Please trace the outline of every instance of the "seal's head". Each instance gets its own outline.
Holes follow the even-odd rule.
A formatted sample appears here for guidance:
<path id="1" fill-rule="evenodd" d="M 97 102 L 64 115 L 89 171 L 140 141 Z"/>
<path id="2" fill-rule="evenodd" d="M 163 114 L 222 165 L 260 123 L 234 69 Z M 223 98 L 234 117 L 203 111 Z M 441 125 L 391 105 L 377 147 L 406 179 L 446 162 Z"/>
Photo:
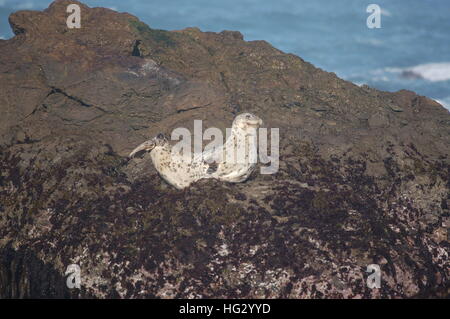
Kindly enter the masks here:
<path id="1" fill-rule="evenodd" d="M 250 128 L 254 128 L 256 129 L 263 124 L 262 120 L 257 116 L 253 114 L 249 113 L 243 113 L 235 117 L 232 126 L 232 128 L 237 129 L 241 129 L 246 130 Z"/>
<path id="2" fill-rule="evenodd" d="M 165 135 L 160 133 L 155 137 L 141 144 L 132 151 L 129 155 L 130 158 L 133 158 L 136 154 L 141 152 L 144 151 L 148 152 L 152 151 L 155 147 L 160 146 L 162 146 L 168 143 L 167 137 L 163 136 Z"/>

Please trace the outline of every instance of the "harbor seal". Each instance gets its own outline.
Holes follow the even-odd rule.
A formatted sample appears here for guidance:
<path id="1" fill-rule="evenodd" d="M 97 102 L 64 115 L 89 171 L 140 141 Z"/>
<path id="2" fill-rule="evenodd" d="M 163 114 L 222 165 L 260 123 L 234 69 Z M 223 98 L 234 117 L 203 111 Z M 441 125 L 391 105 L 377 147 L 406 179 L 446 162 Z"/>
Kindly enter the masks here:
<path id="1" fill-rule="evenodd" d="M 163 134 L 159 134 L 155 137 L 141 144 L 130 153 L 128 157 L 132 158 L 138 153 L 144 151 L 150 152 L 151 159 L 156 169 L 162 178 L 168 183 L 178 189 L 182 189 L 189 186 L 192 183 L 201 179 L 210 178 L 214 178 L 222 181 L 236 183 L 246 181 L 256 166 L 256 154 L 257 146 L 256 133 L 262 121 L 259 117 L 250 113 L 244 113 L 237 116 L 233 121 L 230 135 L 223 146 L 220 148 L 214 148 L 199 154 L 194 154 L 189 159 L 185 156 L 172 152 L 172 147 L 167 139 Z"/>

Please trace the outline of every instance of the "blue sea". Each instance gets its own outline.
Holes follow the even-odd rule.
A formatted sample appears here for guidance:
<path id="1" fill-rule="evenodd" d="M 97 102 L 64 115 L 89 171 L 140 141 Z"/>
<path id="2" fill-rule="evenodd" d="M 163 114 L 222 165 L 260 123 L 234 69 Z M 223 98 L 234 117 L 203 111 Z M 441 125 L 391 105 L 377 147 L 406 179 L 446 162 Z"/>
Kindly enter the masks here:
<path id="1" fill-rule="evenodd" d="M 283 51 L 293 53 L 329 72 L 334 72 L 340 77 L 360 85 L 365 84 L 382 90 L 393 91 L 408 89 L 435 99 L 450 109 L 450 0 L 339 0 L 225 0 L 221 1 L 207 0 L 84 0 L 90 7 L 99 6 L 133 14 L 153 28 L 172 30 L 195 26 L 205 31 L 239 30 L 247 40 L 265 40 Z M 40 10 L 47 7 L 51 1 L 47 0 L 0 0 L 0 37 L 6 39 L 12 37 L 7 18 L 11 12 L 23 9 L 32 10 Z M 381 9 L 380 28 L 368 29 L 366 21 L 370 14 L 366 10 L 370 3 L 376 3 Z"/>

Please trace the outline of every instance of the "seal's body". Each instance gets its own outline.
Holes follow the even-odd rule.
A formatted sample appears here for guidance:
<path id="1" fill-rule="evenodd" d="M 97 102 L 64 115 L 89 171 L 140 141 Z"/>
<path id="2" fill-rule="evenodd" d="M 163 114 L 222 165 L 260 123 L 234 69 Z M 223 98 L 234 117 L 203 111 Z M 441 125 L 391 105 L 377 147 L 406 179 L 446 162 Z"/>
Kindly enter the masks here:
<path id="1" fill-rule="evenodd" d="M 172 153 L 172 149 L 168 141 L 164 138 L 162 145 L 158 145 L 151 151 L 150 155 L 153 163 L 156 169 L 164 180 L 176 188 L 181 189 L 187 187 L 192 183 L 200 179 L 208 177 L 207 172 L 209 165 L 203 161 L 196 161 L 181 155 L 179 157 Z"/>
<path id="2" fill-rule="evenodd" d="M 143 143 L 130 153 L 130 157 L 141 151 L 149 151 L 154 165 L 156 169 L 164 180 L 178 189 L 182 189 L 188 186 L 195 181 L 206 178 L 215 178 L 222 181 L 237 183 L 245 181 L 250 176 L 256 165 L 256 154 L 257 144 L 256 133 L 257 129 L 262 123 L 261 118 L 249 113 L 244 113 L 236 117 L 231 128 L 231 134 L 224 145 L 219 149 L 212 149 L 199 154 L 195 154 L 191 157 L 187 157 L 181 154 L 174 153 L 171 146 L 166 138 L 161 134 L 154 138 Z"/>

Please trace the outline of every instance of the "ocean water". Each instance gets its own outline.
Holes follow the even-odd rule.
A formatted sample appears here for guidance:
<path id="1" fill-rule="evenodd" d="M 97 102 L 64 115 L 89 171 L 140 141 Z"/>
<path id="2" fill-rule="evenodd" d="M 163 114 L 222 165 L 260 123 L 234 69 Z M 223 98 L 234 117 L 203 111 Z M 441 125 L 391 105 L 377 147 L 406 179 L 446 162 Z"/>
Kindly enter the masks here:
<path id="1" fill-rule="evenodd" d="M 153 28 L 172 30 L 195 26 L 205 31 L 239 30 L 246 40 L 265 40 L 283 51 L 293 53 L 329 72 L 334 72 L 340 77 L 360 85 L 365 84 L 382 90 L 393 91 L 408 89 L 437 100 L 450 110 L 450 0 L 307 0 L 225 0 L 221 1 L 209 0 L 84 0 L 90 6 L 100 6 L 135 15 Z M 0 0 L 0 37 L 7 39 L 12 36 L 7 19 L 11 12 L 22 9 L 40 10 L 48 6 L 51 0 Z M 381 28 L 368 29 L 366 22 L 369 14 L 366 9 L 371 2 L 381 6 Z"/>

